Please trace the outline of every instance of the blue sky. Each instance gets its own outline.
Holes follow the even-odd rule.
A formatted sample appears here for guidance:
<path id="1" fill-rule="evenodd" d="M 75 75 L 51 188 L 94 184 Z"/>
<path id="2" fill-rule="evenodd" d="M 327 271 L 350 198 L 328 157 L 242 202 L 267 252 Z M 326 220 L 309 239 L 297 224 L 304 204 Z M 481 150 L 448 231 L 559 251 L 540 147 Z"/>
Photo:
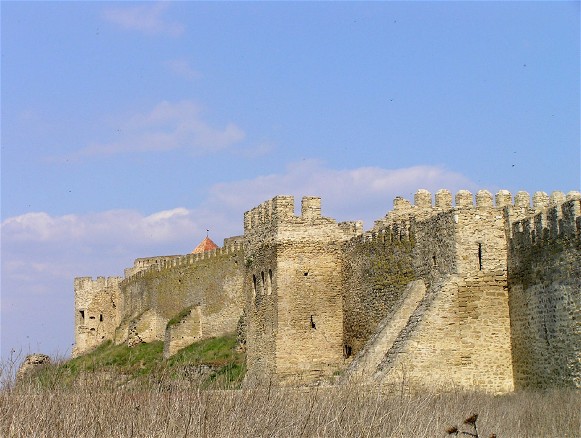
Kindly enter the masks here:
<path id="1" fill-rule="evenodd" d="M 323 213 L 339 220 L 363 220 L 367 230 L 390 209 L 395 195 L 411 197 L 418 188 L 521 191 L 580 190 L 580 83 L 579 2 L 355 2 L 351 3 L 61 2 L 1 2 L 2 242 L 1 351 L 4 358 L 11 350 L 68 355 L 73 341 L 73 277 L 118 275 L 138 257 L 189 253 L 209 231 L 218 244 L 226 237 L 241 234 L 243 212 L 277 194 L 322 196 Z"/>

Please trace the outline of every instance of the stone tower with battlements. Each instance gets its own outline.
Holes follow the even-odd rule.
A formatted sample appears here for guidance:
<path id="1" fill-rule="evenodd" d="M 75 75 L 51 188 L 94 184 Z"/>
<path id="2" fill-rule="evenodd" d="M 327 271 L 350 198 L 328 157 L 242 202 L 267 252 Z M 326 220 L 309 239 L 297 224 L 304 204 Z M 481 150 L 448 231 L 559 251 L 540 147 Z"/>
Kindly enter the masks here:
<path id="1" fill-rule="evenodd" d="M 290 196 L 278 196 L 245 213 L 244 219 L 246 271 L 245 285 L 247 301 L 247 356 L 249 380 L 269 378 L 281 382 L 298 382 L 309 383 L 338 371 L 342 367 L 343 357 L 342 255 L 341 244 L 361 232 L 361 224 L 349 223 L 339 224 L 332 219 L 321 216 L 321 198 L 303 196 L 300 216 L 294 215 L 294 198 Z"/>

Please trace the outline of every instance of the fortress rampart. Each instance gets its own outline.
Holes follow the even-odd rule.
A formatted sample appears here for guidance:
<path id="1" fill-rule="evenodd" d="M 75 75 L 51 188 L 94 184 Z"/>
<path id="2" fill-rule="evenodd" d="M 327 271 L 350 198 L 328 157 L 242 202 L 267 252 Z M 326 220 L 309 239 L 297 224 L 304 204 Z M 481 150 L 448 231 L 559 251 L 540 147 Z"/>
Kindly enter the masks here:
<path id="1" fill-rule="evenodd" d="M 243 247 L 237 238 L 229 238 L 224 247 L 198 254 L 153 257 L 137 259 L 133 267 L 125 270 L 126 277 L 100 277 L 96 280 L 86 277 L 75 278 L 76 345 L 72 355 L 83 354 L 106 340 L 132 344 L 166 339 L 167 323 L 183 309 L 195 305 L 200 306 L 200 333 L 191 333 L 191 339 L 200 339 L 235 332 L 243 307 L 242 283 L 243 275 Z M 175 342 L 184 343 L 182 335 Z M 79 319 L 85 314 L 85 324 Z M 109 326 L 106 321 L 113 321 Z"/>
<path id="2" fill-rule="evenodd" d="M 497 193 L 440 190 L 434 194 L 419 189 L 412 202 L 397 196 L 391 210 L 365 233 L 359 221 L 338 223 L 322 214 L 320 197 L 302 197 L 300 214 L 296 215 L 293 196 L 277 196 L 244 213 L 244 235 L 225 239 L 224 247 L 194 255 L 138 258 L 132 268 L 125 269 L 125 279 L 75 279 L 77 355 L 89 350 L 107 338 L 131 344 L 164 339 L 166 358 L 193 341 L 242 329 L 248 369 L 247 384 L 267 379 L 281 384 L 312 383 L 341 374 L 341 380 L 361 379 L 387 385 L 476 389 L 497 393 L 525 387 L 581 386 L 581 333 L 578 322 L 581 317 L 581 196 L 578 192 L 516 193 L 501 190 Z M 112 325 L 92 325 L 99 315 Z"/>
<path id="3" fill-rule="evenodd" d="M 552 197 L 551 201 L 535 212 L 533 216 L 522 219 L 511 224 L 511 234 L 508 261 L 512 334 L 512 346 L 515 384 L 519 387 L 581 386 L 581 331 L 579 323 L 581 312 L 581 194 L 571 191 L 566 198 L 561 194 Z"/>

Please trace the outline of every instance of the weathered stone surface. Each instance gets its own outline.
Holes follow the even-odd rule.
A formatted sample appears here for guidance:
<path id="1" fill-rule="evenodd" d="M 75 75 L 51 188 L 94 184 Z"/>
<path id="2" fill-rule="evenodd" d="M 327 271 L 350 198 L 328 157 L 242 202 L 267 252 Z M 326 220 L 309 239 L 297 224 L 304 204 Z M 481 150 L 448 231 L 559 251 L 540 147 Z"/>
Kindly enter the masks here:
<path id="1" fill-rule="evenodd" d="M 165 330 L 164 349 L 164 358 L 169 358 L 181 349 L 186 347 L 197 341 L 203 339 L 202 326 L 202 309 L 199 305 L 186 308 L 182 313 L 168 322 Z"/>
<path id="2" fill-rule="evenodd" d="M 508 278 L 512 335 L 512 346 L 515 386 L 519 388 L 532 387 L 553 387 L 560 386 L 581 387 L 581 248 L 580 231 L 576 225 L 581 209 L 581 202 L 573 197 L 569 201 L 544 209 L 532 218 L 527 218 L 513 224 L 513 234 L 510 244 L 508 263 Z M 558 193 L 553 199 L 563 199 Z"/>

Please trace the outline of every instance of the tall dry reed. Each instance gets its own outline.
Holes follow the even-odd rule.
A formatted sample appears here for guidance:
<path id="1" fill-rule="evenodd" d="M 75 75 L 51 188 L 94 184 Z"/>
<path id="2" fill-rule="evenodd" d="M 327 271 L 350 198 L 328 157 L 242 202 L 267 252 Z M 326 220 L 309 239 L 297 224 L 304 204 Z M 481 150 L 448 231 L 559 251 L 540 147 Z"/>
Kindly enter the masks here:
<path id="1" fill-rule="evenodd" d="M 478 431 L 481 438 L 495 434 L 499 437 L 578 437 L 581 430 L 581 395 L 579 391 L 523 392 L 500 396 L 458 392 L 441 394 L 426 393 L 418 394 L 400 393 L 386 394 L 375 388 L 363 386 L 350 386 L 307 388 L 276 388 L 270 385 L 245 390 L 202 390 L 196 382 L 171 379 L 160 375 L 147 383 L 119 385 L 106 376 L 95 373 L 68 385 L 58 385 L 58 377 L 41 382 L 36 379 L 24 380 L 17 385 L 5 381 L 0 394 L 0 437 L 11 437 L 234 437 L 444 437 L 451 425 L 460 423 L 473 413 L 478 413 Z"/>

